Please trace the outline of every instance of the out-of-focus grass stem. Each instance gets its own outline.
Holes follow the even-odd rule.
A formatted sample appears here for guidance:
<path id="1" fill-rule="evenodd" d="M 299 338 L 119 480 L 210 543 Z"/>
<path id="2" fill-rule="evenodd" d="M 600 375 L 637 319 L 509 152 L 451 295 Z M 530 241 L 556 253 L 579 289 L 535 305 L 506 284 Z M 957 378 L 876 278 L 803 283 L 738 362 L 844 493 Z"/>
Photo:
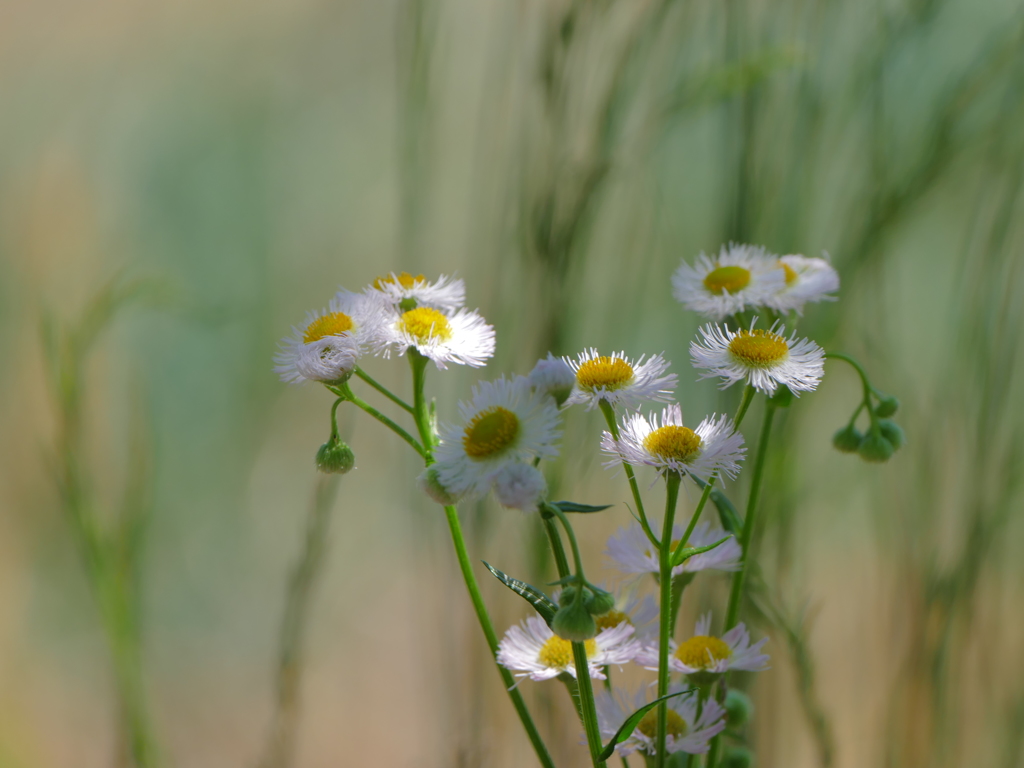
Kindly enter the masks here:
<path id="1" fill-rule="evenodd" d="M 331 514 L 340 484 L 340 475 L 326 475 L 318 478 L 306 526 L 306 533 L 302 553 L 291 575 L 280 632 L 280 646 L 276 679 L 276 707 L 264 756 L 259 768 L 286 768 L 292 764 L 299 717 L 304 645 L 313 593 L 320 576 L 327 544 Z"/>

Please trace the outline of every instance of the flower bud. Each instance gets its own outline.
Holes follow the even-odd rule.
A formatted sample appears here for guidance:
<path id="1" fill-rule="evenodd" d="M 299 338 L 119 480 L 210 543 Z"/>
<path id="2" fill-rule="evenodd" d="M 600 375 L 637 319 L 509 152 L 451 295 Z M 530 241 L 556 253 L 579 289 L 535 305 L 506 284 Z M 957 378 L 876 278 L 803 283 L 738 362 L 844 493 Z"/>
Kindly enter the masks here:
<path id="1" fill-rule="evenodd" d="M 838 450 L 845 453 L 856 453 L 859 449 L 864 436 L 852 423 L 834 433 L 832 440 L 833 446 Z"/>
<path id="2" fill-rule="evenodd" d="M 720 764 L 721 768 L 751 768 L 754 763 L 753 753 L 748 748 L 737 746 L 731 746 L 725 752 L 721 763 Z"/>
<path id="3" fill-rule="evenodd" d="M 354 467 L 355 459 L 354 454 L 348 445 L 334 437 L 320 447 L 316 455 L 316 465 L 319 471 L 326 474 L 344 474 L 348 472 Z"/>
<path id="4" fill-rule="evenodd" d="M 527 378 L 534 390 L 548 394 L 554 398 L 558 406 L 562 406 L 569 396 L 576 382 L 576 376 L 570 365 L 563 360 L 555 357 L 549 353 L 547 358 L 539 360 Z"/>
<path id="5" fill-rule="evenodd" d="M 557 597 L 557 601 L 560 606 L 567 606 L 576 601 L 576 593 L 581 588 L 573 583 L 561 590 Z M 584 586 L 583 591 L 582 600 L 584 604 L 593 597 L 592 591 Z"/>
<path id="6" fill-rule="evenodd" d="M 435 467 L 429 467 L 417 477 L 417 483 L 418 487 L 435 502 L 444 506 L 453 505 L 457 503 L 462 496 L 453 494 L 446 489 L 439 480 L 438 471 Z"/>
<path id="7" fill-rule="evenodd" d="M 615 597 L 610 593 L 602 589 L 595 587 L 592 596 L 586 602 L 586 607 L 589 613 L 595 616 L 607 613 L 615 607 Z"/>
<path id="8" fill-rule="evenodd" d="M 507 508 L 518 509 L 525 512 L 536 512 L 547 492 L 547 485 L 543 474 L 536 468 L 528 464 L 514 462 L 505 465 L 492 479 L 491 484 L 496 496 L 501 504 Z"/>
<path id="9" fill-rule="evenodd" d="M 866 434 L 861 442 L 858 452 L 861 458 L 866 461 L 877 463 L 882 463 L 888 461 L 894 453 L 895 449 L 893 445 L 882 433 L 880 429 L 872 429 Z"/>
<path id="10" fill-rule="evenodd" d="M 896 413 L 900 405 L 899 400 L 892 396 L 887 396 L 889 397 L 882 398 L 875 409 L 876 414 L 880 417 L 885 418 L 890 417 Z"/>
<path id="11" fill-rule="evenodd" d="M 895 450 L 899 450 L 906 442 L 905 432 L 900 426 L 893 421 L 888 419 L 881 419 L 878 424 L 880 432 L 893 446 Z"/>
<path id="12" fill-rule="evenodd" d="M 597 626 L 594 619 L 586 608 L 583 602 L 573 601 L 567 605 L 563 605 L 556 613 L 551 624 L 551 628 L 558 636 L 571 641 L 581 642 L 594 637 L 597 633 Z"/>
<path id="13" fill-rule="evenodd" d="M 753 704 L 749 696 L 744 692 L 730 687 L 725 699 L 725 707 L 727 715 L 727 723 L 729 727 L 734 728 L 741 726 L 748 722 L 753 712 Z"/>

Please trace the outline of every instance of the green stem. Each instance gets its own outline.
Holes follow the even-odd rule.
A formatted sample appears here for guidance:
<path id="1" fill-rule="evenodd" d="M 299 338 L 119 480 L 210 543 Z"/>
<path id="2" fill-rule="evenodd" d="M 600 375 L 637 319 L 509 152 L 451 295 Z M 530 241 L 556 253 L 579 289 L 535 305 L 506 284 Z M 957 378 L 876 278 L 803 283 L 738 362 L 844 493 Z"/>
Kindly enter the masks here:
<path id="1" fill-rule="evenodd" d="M 581 642 L 572 642 L 578 692 L 577 709 L 582 719 L 593 766 L 598 768 L 606 764 L 599 759 L 603 748 L 599 726 L 597 721 L 596 708 L 585 644 Z M 582 578 L 582 566 L 572 529 L 561 510 L 551 505 L 546 505 L 544 521 L 556 562 L 560 579 L 564 579 L 570 575 L 568 563 L 559 534 L 550 516 L 557 515 L 565 528 L 573 548 L 578 577 Z"/>
<path id="2" fill-rule="evenodd" d="M 623 460 L 623 465 L 637 509 L 640 524 L 648 538 L 655 547 L 660 547 L 660 543 L 652 531 L 646 516 L 642 499 L 632 466 Z M 616 422 L 614 410 L 611 405 L 604 400 L 599 400 L 599 406 L 604 416 L 610 432 L 615 440 L 619 441 L 619 430 Z"/>
<path id="3" fill-rule="evenodd" d="M 410 445 L 422 458 L 427 459 L 428 451 L 411 435 L 388 417 L 368 404 L 353 393 L 346 382 L 337 387 L 329 387 L 330 391 L 360 408 L 389 428 Z"/>
<path id="4" fill-rule="evenodd" d="M 330 439 L 333 441 L 339 439 L 339 432 L 337 422 L 337 411 L 340 404 L 347 399 L 343 397 L 338 397 L 332 406 L 331 411 L 331 430 Z"/>
<path id="5" fill-rule="evenodd" d="M 668 694 L 669 678 L 668 657 L 669 641 L 671 636 L 672 574 L 672 533 L 681 477 L 677 472 L 666 473 L 666 506 L 663 524 L 662 543 L 659 552 L 659 571 L 660 605 L 658 662 L 658 698 Z M 658 704 L 657 717 L 656 748 L 655 752 L 657 768 L 665 768 L 665 749 L 668 721 L 667 701 Z"/>
<path id="6" fill-rule="evenodd" d="M 576 567 L 576 575 L 581 587 L 585 585 L 586 580 L 581 557 L 574 531 L 570 523 L 563 512 L 557 507 L 553 505 L 547 505 L 559 519 L 566 532 L 573 553 L 574 563 Z"/>
<path id="7" fill-rule="evenodd" d="M 478 583 L 473 572 L 456 507 L 448 504 L 444 509 L 460 569 L 473 607 L 491 653 L 491 658 L 495 660 L 498 650 L 498 638 L 481 594 Z M 427 466 L 433 463 L 432 449 L 434 445 L 434 436 L 424 391 L 427 359 L 414 350 L 409 350 L 409 356 L 413 374 L 415 421 L 425 448 L 421 453 Z M 543 768 L 555 768 L 554 763 L 516 685 L 515 679 L 507 669 L 496 664 L 512 703 Z"/>
<path id="8" fill-rule="evenodd" d="M 862 405 L 867 407 L 872 428 L 876 428 L 878 418 L 871 406 L 871 395 L 873 391 L 870 381 L 864 368 L 853 358 L 842 353 L 832 352 L 825 352 L 826 359 L 832 359 L 841 360 L 852 366 L 857 372 L 861 380 L 863 389 L 863 398 Z"/>
<path id="9" fill-rule="evenodd" d="M 412 414 L 414 413 L 414 408 L 371 377 L 363 370 L 357 366 L 354 371 L 355 375 L 362 379 L 365 382 L 403 409 Z"/>
<path id="10" fill-rule="evenodd" d="M 753 472 L 748 502 L 741 533 L 740 544 L 742 551 L 741 567 L 733 577 L 725 625 L 726 632 L 737 623 L 743 587 L 750 560 L 749 550 L 755 523 L 756 512 L 764 469 L 771 427 L 776 407 L 766 400 L 763 420 Z"/>

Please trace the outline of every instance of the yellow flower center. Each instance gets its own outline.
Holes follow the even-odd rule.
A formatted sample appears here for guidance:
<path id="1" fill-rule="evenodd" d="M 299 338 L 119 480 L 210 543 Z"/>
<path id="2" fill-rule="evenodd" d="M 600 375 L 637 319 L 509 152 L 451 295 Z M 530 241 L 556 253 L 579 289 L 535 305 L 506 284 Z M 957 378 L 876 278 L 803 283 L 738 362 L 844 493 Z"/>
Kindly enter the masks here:
<path id="1" fill-rule="evenodd" d="M 318 318 L 308 325 L 303 336 L 304 343 L 311 343 L 319 340 L 327 336 L 338 335 L 353 329 L 352 319 L 346 314 L 339 312 L 332 312 Z"/>
<path id="2" fill-rule="evenodd" d="M 684 736 L 688 729 L 686 724 L 682 717 L 672 709 L 667 709 L 667 734 L 677 738 Z M 652 739 L 656 738 L 658 708 L 656 707 L 645 714 L 637 726 L 637 730 L 645 736 Z"/>
<path id="3" fill-rule="evenodd" d="M 500 406 L 496 406 L 476 414 L 466 426 L 462 443 L 467 455 L 475 459 L 482 459 L 490 457 L 503 451 L 514 442 L 519 432 L 519 420 L 516 414 Z"/>
<path id="4" fill-rule="evenodd" d="M 595 621 L 599 632 L 608 629 L 617 627 L 624 622 L 632 624 L 626 613 L 613 609 L 605 613 L 595 617 Z"/>
<path id="5" fill-rule="evenodd" d="M 571 642 L 554 634 L 544 644 L 538 654 L 538 661 L 545 666 L 552 668 L 564 669 L 573 663 L 573 654 Z M 586 652 L 589 658 L 596 654 L 597 648 L 595 639 L 588 639 L 584 644 Z"/>
<path id="6" fill-rule="evenodd" d="M 704 280 L 704 285 L 711 293 L 720 294 L 724 292 L 735 293 L 743 289 L 751 282 L 751 271 L 741 266 L 720 266 L 707 274 Z"/>
<path id="7" fill-rule="evenodd" d="M 728 349 L 731 355 L 746 367 L 768 368 L 782 361 L 788 356 L 789 350 L 788 344 L 785 338 L 773 332 L 758 329 L 752 331 L 742 330 L 729 342 Z"/>
<path id="8" fill-rule="evenodd" d="M 600 356 L 580 364 L 576 374 L 577 382 L 583 389 L 590 390 L 600 387 L 609 390 L 615 390 L 621 388 L 633 380 L 634 371 L 631 365 L 621 358 L 606 356 Z"/>
<path id="9" fill-rule="evenodd" d="M 674 653 L 675 657 L 684 664 L 692 668 L 705 669 L 711 666 L 714 662 L 726 659 L 732 655 L 732 651 L 726 643 L 717 637 L 707 636 L 693 636 L 681 644 Z"/>
<path id="10" fill-rule="evenodd" d="M 451 338 L 452 330 L 447 317 L 439 311 L 428 307 L 419 307 L 403 313 L 399 322 L 401 329 L 422 343 L 435 339 L 445 341 Z"/>
<path id="11" fill-rule="evenodd" d="M 798 280 L 798 276 L 795 270 L 787 264 L 779 260 L 778 265 L 784 272 L 785 276 L 785 282 L 787 285 L 791 285 Z"/>
<path id="12" fill-rule="evenodd" d="M 651 432 L 643 441 L 644 448 L 650 453 L 661 458 L 685 462 L 689 462 L 699 454 L 702 442 L 701 438 L 689 428 L 675 425 L 667 425 Z"/>
<path id="13" fill-rule="evenodd" d="M 421 274 L 414 276 L 407 272 L 402 272 L 397 275 L 390 275 L 377 277 L 373 282 L 373 287 L 378 290 L 381 290 L 385 284 L 399 285 L 401 288 L 409 289 L 419 284 L 426 282 L 425 276 Z"/>

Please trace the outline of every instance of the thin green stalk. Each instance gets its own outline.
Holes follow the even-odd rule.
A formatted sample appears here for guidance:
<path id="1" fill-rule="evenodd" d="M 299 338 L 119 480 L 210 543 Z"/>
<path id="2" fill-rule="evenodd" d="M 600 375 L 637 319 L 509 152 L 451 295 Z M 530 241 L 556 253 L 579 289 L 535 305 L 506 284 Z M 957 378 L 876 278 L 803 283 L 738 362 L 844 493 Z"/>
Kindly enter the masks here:
<path id="1" fill-rule="evenodd" d="M 873 430 L 877 428 L 878 417 L 871 405 L 871 394 L 873 390 L 866 372 L 860 364 L 853 358 L 842 353 L 832 352 L 825 352 L 826 359 L 835 359 L 844 361 L 853 367 L 858 374 L 862 382 L 863 392 L 863 400 L 861 405 L 867 408 Z M 854 415 L 855 420 L 860 409 Z"/>
<path id="2" fill-rule="evenodd" d="M 498 638 L 483 600 L 478 583 L 473 572 L 456 507 L 448 504 L 444 509 L 460 569 L 475 612 L 491 653 L 492 660 L 496 657 L 498 650 Z M 409 355 L 414 387 L 414 416 L 424 448 L 419 451 L 427 466 L 433 463 L 432 451 L 435 438 L 424 391 L 427 358 L 410 349 Z M 555 768 L 554 763 L 516 685 L 516 681 L 508 670 L 496 664 L 509 696 L 540 762 L 544 768 Z"/>
<path id="3" fill-rule="evenodd" d="M 672 576 L 672 533 L 681 477 L 677 472 L 670 472 L 665 475 L 666 485 L 666 506 L 663 524 L 662 543 L 659 552 L 659 571 L 660 605 L 658 660 L 658 698 L 667 695 L 669 683 L 668 651 L 671 634 Z M 656 759 L 656 768 L 665 768 L 665 750 L 668 722 L 668 713 L 667 702 L 661 702 L 657 708 Z"/>
<path id="4" fill-rule="evenodd" d="M 357 366 L 354 371 L 355 375 L 357 376 L 397 405 L 411 414 L 414 414 L 414 408 L 371 377 L 362 369 Z"/>
<path id="5" fill-rule="evenodd" d="M 422 458 L 426 459 L 428 455 L 427 449 L 405 430 L 385 415 L 378 411 L 354 394 L 346 382 L 337 387 L 328 387 L 330 391 L 342 398 L 351 402 L 385 425 L 410 445 Z"/>
<path id="6" fill-rule="evenodd" d="M 725 625 L 725 630 L 731 629 L 737 622 L 743 587 L 750 560 L 749 549 L 751 543 L 764 468 L 773 417 L 776 409 L 770 401 L 766 400 L 763 420 L 753 472 L 748 500 L 740 542 L 742 553 L 741 567 L 733 577 Z"/>
<path id="7" fill-rule="evenodd" d="M 597 717 L 592 683 L 589 672 L 589 663 L 587 659 L 585 642 L 572 642 L 575 669 L 579 695 L 577 709 L 582 719 L 593 766 L 598 768 L 606 764 L 599 759 L 603 748 Z M 565 529 L 573 550 L 577 578 L 584 579 L 581 559 L 573 530 L 563 512 L 552 505 L 546 505 L 545 512 L 549 515 L 556 515 Z M 567 561 L 560 537 L 554 525 L 546 526 L 561 580 L 570 575 Z M 551 519 L 545 516 L 545 523 L 551 523 Z"/>
<path id="8" fill-rule="evenodd" d="M 637 509 L 640 523 L 646 535 L 653 545 L 660 548 L 660 544 L 650 527 L 645 512 L 642 499 L 632 466 L 623 460 L 623 465 Z M 610 432 L 615 440 L 619 440 L 619 431 L 613 407 L 603 399 L 599 401 L 599 406 L 604 416 Z"/>

